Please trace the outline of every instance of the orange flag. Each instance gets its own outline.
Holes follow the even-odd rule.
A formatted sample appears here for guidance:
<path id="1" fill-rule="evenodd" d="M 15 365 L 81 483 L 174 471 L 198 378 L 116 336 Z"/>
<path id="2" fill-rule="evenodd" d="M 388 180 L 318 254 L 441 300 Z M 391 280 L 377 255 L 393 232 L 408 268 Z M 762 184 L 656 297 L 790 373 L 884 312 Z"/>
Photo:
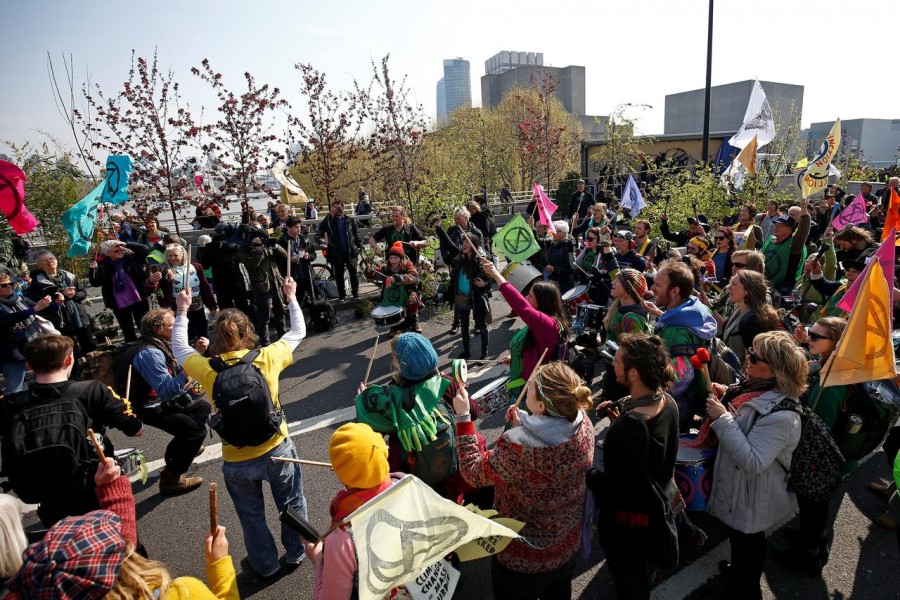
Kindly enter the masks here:
<path id="1" fill-rule="evenodd" d="M 842 385 L 893 378 L 897 375 L 892 337 L 892 317 L 891 294 L 880 263 L 876 260 L 871 263 L 845 330 L 835 350 L 822 369 L 823 377 L 822 388 L 837 385 Z"/>
<path id="2" fill-rule="evenodd" d="M 737 160 L 747 168 L 751 176 L 756 176 L 756 161 L 758 145 L 757 136 L 755 135 L 740 153 L 737 157 Z"/>
<path id="3" fill-rule="evenodd" d="M 890 200 L 885 220 L 885 224 L 882 233 L 882 241 L 886 240 L 892 229 L 896 229 L 900 230 L 900 198 L 895 188 L 891 188 Z"/>

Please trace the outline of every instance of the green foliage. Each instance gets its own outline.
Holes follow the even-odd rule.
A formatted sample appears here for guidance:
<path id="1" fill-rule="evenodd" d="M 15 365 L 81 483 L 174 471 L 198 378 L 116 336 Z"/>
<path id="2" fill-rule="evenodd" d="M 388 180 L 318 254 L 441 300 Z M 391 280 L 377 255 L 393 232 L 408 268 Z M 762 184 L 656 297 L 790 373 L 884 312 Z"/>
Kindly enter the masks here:
<path id="1" fill-rule="evenodd" d="M 652 223 L 658 223 L 662 213 L 667 212 L 673 230 L 686 228 L 686 217 L 704 214 L 711 223 L 734 212 L 733 203 L 738 201 L 734 198 L 729 196 L 727 188 L 721 184 L 715 172 L 708 165 L 699 165 L 692 171 L 682 170 L 658 179 L 654 187 L 653 197 L 657 200 L 640 213 L 640 218 L 648 219 Z"/>

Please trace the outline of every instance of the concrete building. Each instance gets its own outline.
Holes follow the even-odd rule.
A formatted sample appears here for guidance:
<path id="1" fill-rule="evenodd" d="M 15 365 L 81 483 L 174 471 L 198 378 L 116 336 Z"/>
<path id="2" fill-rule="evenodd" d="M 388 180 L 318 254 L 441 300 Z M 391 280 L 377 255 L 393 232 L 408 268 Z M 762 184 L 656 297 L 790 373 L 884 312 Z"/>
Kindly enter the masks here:
<path id="1" fill-rule="evenodd" d="M 710 131 L 736 131 L 741 127 L 753 86 L 753 80 L 749 80 L 711 87 L 710 120 Z M 664 135 L 678 135 L 702 133 L 703 129 L 705 90 L 701 89 L 666 95 L 665 100 Z M 776 132 L 785 131 L 789 122 L 792 110 L 797 112 L 798 117 L 802 116 L 803 86 L 764 81 L 760 81 L 776 120 Z"/>
<path id="2" fill-rule="evenodd" d="M 440 122 L 447 119 L 452 111 L 461 107 L 471 107 L 471 91 L 470 62 L 461 58 L 443 60 L 444 77 L 437 83 L 437 117 Z"/>
<path id="3" fill-rule="evenodd" d="M 526 66 L 543 66 L 543 53 L 512 51 L 502 51 L 485 61 L 485 74 L 496 75 L 506 72 L 511 69 Z"/>
<path id="4" fill-rule="evenodd" d="M 516 87 L 530 87 L 533 79 L 538 84 L 545 75 L 550 75 L 558 81 L 555 94 L 568 112 L 577 115 L 585 115 L 585 66 L 570 66 L 561 68 L 535 65 L 512 68 L 498 74 L 485 74 L 481 79 L 482 106 L 492 108 L 498 106 L 508 91 Z"/>
<path id="5" fill-rule="evenodd" d="M 842 140 L 839 157 L 846 157 L 847 150 L 861 162 L 872 168 L 881 168 L 897 165 L 900 158 L 900 119 L 875 119 L 864 118 L 860 119 L 841 120 Z M 832 128 L 834 121 L 811 123 L 808 135 L 807 157 L 812 157 Z"/>

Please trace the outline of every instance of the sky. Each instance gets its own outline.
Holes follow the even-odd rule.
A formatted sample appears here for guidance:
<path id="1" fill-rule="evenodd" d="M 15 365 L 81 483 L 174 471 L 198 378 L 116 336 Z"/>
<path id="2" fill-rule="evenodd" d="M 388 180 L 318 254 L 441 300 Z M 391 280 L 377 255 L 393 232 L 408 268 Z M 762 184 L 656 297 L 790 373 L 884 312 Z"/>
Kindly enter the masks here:
<path id="1" fill-rule="evenodd" d="M 6 25 L 0 44 L 5 85 L 0 88 L 0 153 L 9 151 L 6 143 L 42 142 L 44 130 L 71 146 L 71 134 L 55 106 L 47 75 L 47 51 L 61 67 L 61 54 L 73 56 L 78 88 L 87 76 L 111 96 L 127 78 L 132 49 L 140 56 L 150 56 L 158 49 L 160 67 L 173 70 L 184 100 L 196 111 L 198 106 L 214 104 L 209 89 L 189 71 L 207 57 L 229 85 L 239 89 L 244 71 L 280 89 L 297 112 L 303 109 L 296 62 L 309 63 L 326 74 L 330 87 L 348 89 L 354 80 L 369 83 L 373 64 L 389 53 L 394 76 L 406 76 L 414 98 L 431 118 L 436 111 L 435 85 L 443 75 L 442 59 L 461 57 L 471 62 L 473 105 L 480 105 L 480 82 L 486 59 L 502 50 L 543 52 L 545 66 L 583 65 L 586 69 L 586 111 L 593 115 L 608 115 L 625 102 L 653 107 L 627 109 L 641 134 L 662 134 L 665 95 L 704 87 L 705 82 L 708 3 L 700 0 L 490 1 L 383 0 L 379 2 L 280 0 L 234 1 L 155 0 L 148 3 L 103 3 L 91 0 L 6 0 L 2 11 Z M 900 118 L 900 85 L 895 74 L 897 51 L 892 23 L 900 22 L 900 2 L 889 0 L 794 2 L 789 0 L 721 1 L 715 4 L 712 85 L 751 79 L 805 85 L 802 123 L 858 118 Z"/>

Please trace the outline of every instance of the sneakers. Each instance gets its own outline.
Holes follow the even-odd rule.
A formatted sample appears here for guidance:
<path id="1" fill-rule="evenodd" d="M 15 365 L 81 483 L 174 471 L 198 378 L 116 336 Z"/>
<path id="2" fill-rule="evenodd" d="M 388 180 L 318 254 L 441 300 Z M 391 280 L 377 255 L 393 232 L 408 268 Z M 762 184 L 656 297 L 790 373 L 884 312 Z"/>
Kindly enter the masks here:
<path id="1" fill-rule="evenodd" d="M 166 495 L 173 495 L 186 493 L 194 490 L 201 486 L 203 482 L 203 478 L 196 476 L 190 476 L 181 475 L 177 477 L 172 477 L 161 473 L 160 482 L 160 493 Z"/>
<path id="2" fill-rule="evenodd" d="M 302 564 L 306 557 L 306 554 L 304 553 L 295 561 L 288 561 L 286 557 L 282 557 L 281 561 L 281 565 L 282 569 L 287 573 L 291 573 L 295 571 Z"/>
<path id="3" fill-rule="evenodd" d="M 451 326 L 451 327 L 448 332 L 449 335 L 454 336 L 458 333 L 458 326 Z"/>

